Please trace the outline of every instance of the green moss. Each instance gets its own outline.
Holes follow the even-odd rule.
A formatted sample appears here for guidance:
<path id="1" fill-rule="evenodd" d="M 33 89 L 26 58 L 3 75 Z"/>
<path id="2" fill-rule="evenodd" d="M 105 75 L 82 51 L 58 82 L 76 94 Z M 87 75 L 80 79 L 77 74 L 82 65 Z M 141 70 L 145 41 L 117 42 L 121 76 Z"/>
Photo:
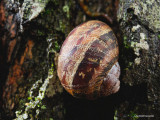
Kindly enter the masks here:
<path id="1" fill-rule="evenodd" d="M 66 26 L 64 22 L 63 21 L 59 21 L 59 25 L 61 26 L 59 26 L 62 32 L 65 33 Z"/>
<path id="2" fill-rule="evenodd" d="M 54 59 L 56 50 L 57 51 L 59 51 L 60 47 L 59 43 L 62 43 L 58 41 L 63 41 L 65 36 L 67 35 L 72 28 L 70 25 L 70 19 L 71 7 L 75 6 L 73 1 L 70 0 L 66 1 L 50 0 L 43 12 L 42 12 L 32 21 L 34 22 L 36 26 L 40 26 L 41 27 L 36 27 L 34 28 L 36 29 L 32 31 L 38 36 L 38 44 L 36 42 L 33 51 L 33 57 L 37 57 L 34 59 L 37 66 L 38 63 L 38 67 L 36 66 L 36 68 L 40 68 L 40 69 L 35 70 L 34 78 L 32 79 L 28 79 L 31 81 L 30 86 L 26 89 L 28 90 L 28 95 L 26 95 L 26 98 L 22 99 L 20 103 L 19 104 L 20 108 L 16 109 L 16 113 L 17 118 L 15 119 L 37 119 L 40 115 L 42 113 L 47 109 L 49 112 L 48 107 L 43 100 L 46 101 L 47 97 L 45 99 L 46 91 L 46 85 L 50 84 L 51 85 L 52 85 L 49 90 L 51 90 L 52 94 L 55 95 L 58 93 L 62 93 L 63 89 L 59 81 L 58 82 L 57 80 L 55 85 L 56 74 L 54 73 L 55 79 L 51 78 L 51 80 L 49 77 L 53 75 L 54 70 L 55 66 Z M 51 115 L 54 111 L 55 116 L 62 117 L 62 115 L 58 116 L 55 112 L 58 110 L 52 111 L 50 109 Z M 53 116 L 48 116 L 47 112 L 45 118 L 53 120 L 53 118 L 50 118 Z M 26 11 L 26 19 L 28 19 L 27 15 L 31 15 L 30 11 Z M 42 50 L 47 50 L 47 52 L 45 51 L 40 51 Z M 42 47 L 45 47 L 45 49 L 42 49 Z M 27 89 L 31 88 L 30 90 Z M 42 0 L 40 0 L 41 3 Z M 39 45 L 40 42 L 41 45 Z M 41 70 L 42 67 L 42 72 Z M 48 77 L 47 76 L 48 73 Z"/>
<path id="3" fill-rule="evenodd" d="M 160 39 L 160 33 L 158 36 L 158 39 Z"/>
<path id="4" fill-rule="evenodd" d="M 39 37 L 40 36 L 44 36 L 45 34 L 43 31 L 39 30 L 37 32 Z"/>
<path id="5" fill-rule="evenodd" d="M 132 120 L 137 120 L 138 118 L 137 114 L 132 111 L 131 111 L 129 115 L 127 116 L 131 117 Z"/>
<path id="6" fill-rule="evenodd" d="M 23 109 L 25 106 L 26 100 L 24 99 L 22 99 L 19 101 L 20 109 Z"/>
<path id="7" fill-rule="evenodd" d="M 28 100 L 31 100 L 32 98 L 33 97 L 28 97 Z"/>
<path id="8" fill-rule="evenodd" d="M 124 36 L 123 39 L 124 47 L 128 49 L 129 47 L 130 49 L 130 46 L 128 42 L 127 41 L 127 36 Z"/>
<path id="9" fill-rule="evenodd" d="M 26 107 L 25 106 L 25 110 L 22 114 L 21 109 L 20 111 L 16 111 L 17 120 L 22 119 L 22 120 L 24 119 L 28 119 L 28 117 L 30 113 L 30 111 L 31 113 L 33 109 L 33 112 L 36 107 L 37 107 L 41 108 L 40 107 L 44 108 L 42 104 L 42 102 L 41 102 L 44 97 L 45 93 L 44 95 L 47 86 L 49 82 L 49 79 L 53 76 L 49 75 L 48 76 L 45 80 L 41 87 L 39 89 L 39 94 L 36 96 L 33 95 L 35 89 L 37 89 L 42 81 L 41 79 L 36 81 L 35 85 L 34 83 L 29 92 L 29 94 L 29 101 L 26 103 L 23 102 L 23 103 Z M 32 99 L 30 99 L 30 98 L 34 98 L 34 100 Z M 38 112 L 36 115 L 37 115 L 40 113 Z"/>
<path id="10" fill-rule="evenodd" d="M 127 36 L 125 36 L 123 38 L 125 42 L 127 40 Z"/>
<path id="11" fill-rule="evenodd" d="M 69 11 L 69 7 L 70 6 L 66 5 L 63 7 L 63 11 L 68 14 L 66 14 L 68 19 L 70 16 Z"/>
<path id="12" fill-rule="evenodd" d="M 41 109 L 45 109 L 44 110 L 47 108 L 45 107 L 47 106 L 43 105 L 42 104 Z"/>
<path id="13" fill-rule="evenodd" d="M 115 110 L 114 120 L 115 120 L 119 119 L 117 117 L 117 110 Z"/>
<path id="14" fill-rule="evenodd" d="M 57 41 L 55 41 L 54 44 L 54 50 L 58 51 L 59 49 L 60 51 L 60 46 L 59 46 Z"/>
<path id="15" fill-rule="evenodd" d="M 128 17 L 130 16 L 126 16 L 127 11 L 129 8 L 133 9 L 134 13 L 143 23 L 144 24 L 146 25 L 151 29 L 156 32 L 160 31 L 160 19 L 159 21 L 160 15 L 160 11 L 159 2 L 155 0 L 135 0 L 137 1 L 133 0 L 129 0 L 128 2 L 121 0 L 120 2 L 120 6 L 122 6 L 119 10 L 120 13 L 124 13 L 122 14 L 118 14 L 118 18 L 120 21 L 121 17 L 124 21 L 129 20 Z"/>

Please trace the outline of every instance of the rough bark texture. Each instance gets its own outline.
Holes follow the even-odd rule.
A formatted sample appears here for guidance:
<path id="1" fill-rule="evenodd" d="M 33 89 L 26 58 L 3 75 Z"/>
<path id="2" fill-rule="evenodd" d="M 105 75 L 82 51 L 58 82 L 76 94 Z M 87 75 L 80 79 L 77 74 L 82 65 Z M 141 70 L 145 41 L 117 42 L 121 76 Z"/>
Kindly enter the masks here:
<path id="1" fill-rule="evenodd" d="M 15 0 L 15 1 L 2 0 L 0 3 L 0 41 L 0 77 L 1 85 L 0 83 L 1 101 L 1 108 L 0 119 L 10 119 L 14 118 L 25 119 L 31 118 L 35 119 L 42 118 L 40 119 L 48 118 L 63 119 L 64 109 L 61 94 L 63 90 L 56 76 L 56 68 L 54 62 L 55 53 L 59 50 L 59 44 L 61 44 L 65 38 L 65 34 L 66 36 L 72 28 L 72 25 L 69 23 L 73 23 L 69 13 L 74 9 L 75 11 L 75 2 L 70 0 L 68 1 L 59 1 L 51 0 L 47 2 L 42 0 L 43 1 L 31 1 L 33 0 L 23 1 L 19 2 Z M 45 95 L 45 99 L 42 103 L 42 101 Z M 42 116 L 38 115 L 42 112 Z"/>
<path id="2" fill-rule="evenodd" d="M 120 59 L 122 71 L 121 81 L 126 85 L 122 86 L 122 91 L 125 98 L 123 102 L 120 105 L 117 111 L 117 115 L 120 120 L 129 119 L 129 118 L 136 119 L 139 117 L 143 117 L 139 119 L 159 120 L 160 118 L 160 60 L 160 19 L 159 21 L 160 15 L 160 0 L 142 0 L 144 1 L 138 0 L 125 0 L 127 1 L 120 0 L 118 15 L 118 20 L 120 24 L 120 28 L 123 34 L 123 41 L 121 47 L 121 52 Z"/>
<path id="3" fill-rule="evenodd" d="M 160 29 L 160 12 L 159 8 L 160 2 L 159 0 L 144 1 L 136 0 L 132 0 L 120 1 L 118 14 L 118 22 L 116 22 L 116 13 L 119 0 L 93 0 L 88 2 L 81 0 L 74 1 L 72 0 L 26 0 L 18 2 L 18 0 L 1 0 L 0 3 L 0 119 L 28 119 L 73 120 L 111 120 L 115 118 L 122 120 L 137 119 L 137 115 L 152 115 L 150 118 L 146 117 L 143 119 L 153 119 L 158 120 L 160 112 L 160 88 L 159 90 L 160 82 Z M 119 62 L 121 67 L 121 86 L 120 90 L 117 94 L 107 97 L 92 101 L 74 98 L 64 91 L 57 77 L 56 69 L 57 57 L 60 47 L 68 34 L 73 28 L 81 23 L 93 19 L 97 19 L 107 23 L 112 27 L 119 40 L 120 50 Z M 80 2 L 84 2 L 89 7 L 88 10 L 92 13 L 97 12 L 104 13 L 108 13 L 109 16 L 112 16 L 113 24 L 108 23 L 108 21 L 102 17 L 97 17 L 86 15 L 80 6 Z M 118 27 L 119 23 L 120 25 L 121 33 Z"/>

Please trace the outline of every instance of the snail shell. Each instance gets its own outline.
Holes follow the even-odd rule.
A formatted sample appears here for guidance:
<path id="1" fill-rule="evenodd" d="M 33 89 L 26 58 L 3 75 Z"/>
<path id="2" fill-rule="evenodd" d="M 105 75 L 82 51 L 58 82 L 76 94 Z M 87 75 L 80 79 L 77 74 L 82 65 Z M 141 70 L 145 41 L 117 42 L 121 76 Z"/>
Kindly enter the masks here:
<path id="1" fill-rule="evenodd" d="M 58 75 L 62 85 L 69 93 L 75 97 L 85 98 L 90 99 L 95 99 L 102 96 L 107 96 L 111 94 L 115 93 L 119 90 L 120 86 L 119 76 L 120 74 L 120 68 L 118 62 L 117 63 L 118 59 L 119 52 L 117 40 L 113 32 L 109 26 L 102 22 L 101 21 L 93 20 L 94 21 L 89 21 L 82 24 L 78 26 L 70 32 L 70 33 L 64 42 L 60 51 L 60 54 L 58 60 Z"/>

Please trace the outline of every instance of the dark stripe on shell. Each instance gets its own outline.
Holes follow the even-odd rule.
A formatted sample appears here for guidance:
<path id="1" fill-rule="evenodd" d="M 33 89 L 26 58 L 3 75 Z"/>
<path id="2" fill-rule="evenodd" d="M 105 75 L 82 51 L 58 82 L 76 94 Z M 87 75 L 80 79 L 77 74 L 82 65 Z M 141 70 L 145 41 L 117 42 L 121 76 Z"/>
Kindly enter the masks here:
<path id="1" fill-rule="evenodd" d="M 103 52 L 105 52 L 107 55 L 107 52 L 113 49 L 118 47 L 118 45 L 116 41 L 114 41 L 114 42 L 110 44 L 107 48 L 105 48 Z"/>
<path id="2" fill-rule="evenodd" d="M 78 46 L 75 46 L 70 52 L 68 57 L 70 57 L 68 58 L 72 57 L 77 50 L 78 48 Z"/>
<path id="3" fill-rule="evenodd" d="M 95 40 L 90 47 L 86 52 L 84 56 L 84 58 L 79 65 L 77 70 L 73 79 L 73 84 L 72 82 L 73 86 L 81 85 L 78 87 L 88 86 L 89 81 L 91 80 L 94 73 L 94 69 L 98 68 L 100 64 L 100 60 L 103 60 L 108 51 L 109 51 L 115 48 L 116 47 L 117 47 L 116 41 L 115 41 L 109 45 L 106 49 L 104 45 L 99 42 L 99 40 Z M 88 69 L 92 69 L 91 68 L 93 69 L 89 72 L 87 72 Z M 81 74 L 82 74 L 83 72 L 84 76 L 82 79 L 82 75 L 78 75 Z M 98 51 L 98 48 L 102 50 L 102 52 Z M 92 61 L 87 60 L 90 59 L 89 58 L 94 60 Z M 113 65 L 112 63 L 111 61 L 111 65 Z M 78 88 L 77 86 L 76 88 Z"/>
<path id="4" fill-rule="evenodd" d="M 103 47 L 103 45 L 99 43 L 99 40 L 95 40 L 87 51 L 86 50 L 85 57 L 88 56 L 90 56 L 90 58 L 97 59 L 99 59 L 99 61 L 102 60 L 107 53 L 108 52 L 111 50 L 112 50 L 117 47 L 118 47 L 118 45 L 115 40 L 113 43 L 111 43 L 106 49 L 104 45 Z M 101 51 L 98 51 L 98 49 L 101 49 Z M 99 64 L 98 62 L 97 64 Z"/>
<path id="5" fill-rule="evenodd" d="M 75 45 L 80 45 L 84 38 L 85 37 L 81 37 L 81 38 L 77 40 L 77 44 Z"/>
<path id="6" fill-rule="evenodd" d="M 102 25 L 106 25 L 102 23 L 94 23 L 98 25 L 96 26 L 91 26 L 91 28 L 87 31 L 85 31 L 87 32 L 83 34 L 86 34 L 87 37 L 90 33 L 91 35 L 91 32 L 97 29 Z M 84 36 L 82 36 L 82 37 L 75 41 L 77 41 L 76 45 L 77 45 L 76 47 L 75 45 L 76 48 L 73 48 L 71 51 L 69 56 L 74 54 L 71 53 L 75 53 L 77 49 L 77 48 L 78 44 L 79 46 L 83 40 L 85 40 Z M 77 29 L 78 28 L 84 24 L 84 23 L 80 25 L 71 31 L 66 39 L 63 44 L 62 47 L 66 45 L 65 44 L 67 43 L 69 37 L 73 35 L 71 34 L 74 34 Z M 81 32 L 80 32 L 76 35 L 81 34 Z M 61 52 L 60 50 L 60 54 L 61 56 Z M 87 27 L 87 26 L 86 25 L 86 27 Z M 82 29 L 82 28 L 81 27 L 81 29 Z M 75 52 L 72 52 L 73 51 Z"/>
<path id="7" fill-rule="evenodd" d="M 95 40 L 87 51 L 86 50 L 85 57 L 86 57 L 94 59 L 97 58 L 95 59 L 99 58 L 97 59 L 104 59 L 102 58 L 106 55 L 105 54 L 104 52 L 100 52 L 103 51 L 105 48 L 105 46 L 101 45 L 103 44 L 100 44 L 99 40 Z M 100 49 L 102 50 L 100 51 L 97 50 Z M 99 64 L 98 62 L 97 64 Z M 85 61 L 84 60 L 84 62 L 85 62 Z"/>
<path id="8" fill-rule="evenodd" d="M 99 23 L 94 23 L 98 26 L 91 26 L 90 31 L 89 29 L 86 33 L 87 35 L 91 33 L 93 31 L 100 27 L 102 25 Z"/>
<path id="9" fill-rule="evenodd" d="M 106 75 L 112 67 L 117 61 L 118 60 L 118 56 L 115 57 L 111 60 L 107 66 L 106 68 L 105 66 L 105 68 L 100 76 L 97 77 L 102 77 L 106 76 Z"/>
<path id="10" fill-rule="evenodd" d="M 75 74 L 72 85 L 76 87 L 76 88 L 81 87 L 87 86 L 89 81 L 92 77 L 92 76 L 94 73 L 94 68 L 95 68 L 99 66 L 98 64 L 94 64 L 90 62 L 87 63 L 88 59 L 86 58 L 83 59 L 83 60 L 78 67 L 78 68 Z M 92 69 L 89 71 L 89 70 L 91 67 Z M 84 78 L 83 76 L 84 74 Z M 87 72 L 88 71 L 90 72 Z M 78 85 L 80 86 L 77 86 Z"/>
<path id="11" fill-rule="evenodd" d="M 94 69 L 98 67 L 99 65 L 99 60 L 104 58 L 102 57 L 97 56 L 96 57 L 97 53 L 95 54 L 96 51 L 93 51 L 93 49 L 88 49 L 85 54 L 84 57 L 84 58 L 79 65 L 74 77 L 73 81 L 72 85 L 73 83 L 73 86 L 81 85 L 79 87 L 87 86 L 90 79 L 92 79 L 92 75 L 94 74 Z M 99 40 L 97 40 L 93 42 L 90 48 L 97 46 L 98 47 L 103 47 L 104 50 L 104 46 L 102 46 L 99 42 Z M 90 61 L 89 62 L 89 58 L 92 59 L 97 59 L 97 61 L 96 62 Z M 82 74 L 81 73 L 85 75 L 83 79 L 82 76 L 78 74 Z M 104 53 L 101 54 L 102 53 L 98 53 L 100 54 L 103 56 L 104 56 Z M 94 50 L 96 50 L 95 48 Z M 90 69 L 92 70 L 89 70 Z"/>
<path id="12" fill-rule="evenodd" d="M 100 36 L 100 39 L 106 43 L 108 43 L 106 42 L 110 39 L 114 41 L 116 41 L 116 38 L 113 32 L 114 31 L 110 31 L 110 32 L 104 34 Z"/>

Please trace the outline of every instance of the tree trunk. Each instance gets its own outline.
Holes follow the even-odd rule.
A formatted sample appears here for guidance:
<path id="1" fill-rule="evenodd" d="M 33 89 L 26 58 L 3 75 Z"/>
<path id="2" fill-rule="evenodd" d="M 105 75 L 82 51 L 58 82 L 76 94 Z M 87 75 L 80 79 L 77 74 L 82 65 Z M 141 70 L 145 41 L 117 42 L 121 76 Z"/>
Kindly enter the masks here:
<path id="1" fill-rule="evenodd" d="M 117 110 L 117 116 L 120 120 L 129 119 L 135 119 L 139 118 L 151 120 L 159 120 L 160 118 L 160 78 L 160 19 L 159 21 L 160 15 L 160 0 L 145 1 L 137 0 L 125 0 L 127 1 L 120 0 L 118 15 L 118 20 L 120 24 L 120 28 L 123 34 L 122 39 L 123 41 L 120 47 L 121 51 L 120 56 L 121 72 L 122 70 L 121 81 L 121 93 L 120 98 L 124 99 L 120 104 Z"/>
<path id="2" fill-rule="evenodd" d="M 147 115 L 140 117 L 145 117 L 149 119 L 160 119 L 158 115 L 160 107 L 159 77 L 160 71 L 160 25 L 159 20 L 160 16 L 159 1 L 149 1 L 143 2 L 139 0 L 126 0 L 125 2 L 121 0 L 118 8 L 119 0 L 95 0 L 91 1 L 79 0 L 75 1 L 71 0 L 26 0 L 22 1 L 14 0 L 1 0 L 0 5 L 0 82 L 0 119 L 26 119 L 75 120 L 112 120 L 116 118 L 120 120 L 135 119 L 140 115 Z M 58 79 L 56 70 L 58 53 L 63 42 L 68 34 L 73 28 L 81 23 L 93 19 L 97 19 L 107 23 L 112 27 L 119 41 L 120 50 L 119 61 L 121 68 L 121 90 L 116 94 L 93 101 L 77 99 L 68 94 L 62 87 Z M 103 13 L 101 14 L 107 13 L 110 17 L 112 14 L 112 23 L 107 19 L 102 16 L 94 16 L 94 12 Z M 118 23 L 116 20 L 116 16 L 118 16 Z M 88 9 L 84 9 L 86 4 Z"/>
<path id="3" fill-rule="evenodd" d="M 56 72 L 56 68 L 54 62 L 55 53 L 59 51 L 59 45 L 62 43 L 66 36 L 72 28 L 73 23 L 70 15 L 73 9 L 75 9 L 74 4 L 76 3 L 71 0 L 65 1 L 57 1 L 53 0 L 47 1 L 38 1 L 40 0 L 32 1 L 33 0 L 23 1 L 19 2 L 15 0 L 2 0 L 0 3 L 0 59 L 0 79 L 1 83 L 0 86 L 1 90 L 0 99 L 1 103 L 0 105 L 1 109 L 0 118 L 3 119 L 11 119 L 13 118 L 26 119 L 30 118 L 37 119 L 41 116 L 41 119 L 45 118 L 49 118 L 62 119 L 64 112 L 62 94 L 61 94 L 63 90 L 57 78 Z M 45 95 L 45 99 L 42 103 L 42 101 Z M 41 112 L 44 116 L 39 115 Z M 71 9 L 70 6 L 74 6 Z M 46 110 L 47 103 L 48 105 Z"/>

